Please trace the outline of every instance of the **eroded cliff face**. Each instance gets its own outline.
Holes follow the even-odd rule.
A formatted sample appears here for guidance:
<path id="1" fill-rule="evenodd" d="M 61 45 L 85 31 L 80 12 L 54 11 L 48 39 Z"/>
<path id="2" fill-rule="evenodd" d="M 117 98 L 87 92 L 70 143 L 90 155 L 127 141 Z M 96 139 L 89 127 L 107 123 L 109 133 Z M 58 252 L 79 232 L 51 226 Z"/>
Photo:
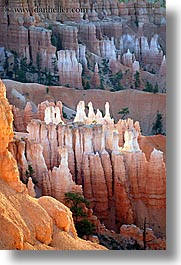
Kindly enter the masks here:
<path id="1" fill-rule="evenodd" d="M 134 225 L 122 225 L 120 229 L 120 234 L 124 239 L 125 240 L 129 242 L 133 241 L 137 242 L 142 249 L 153 250 L 153 249 L 155 250 L 166 249 L 166 243 L 165 238 L 157 238 L 155 235 L 153 230 L 149 228 L 145 228 L 145 233 L 146 231 L 145 238 L 145 245 L 144 247 L 143 236 L 143 229 L 141 229 L 138 227 Z"/>
<path id="2" fill-rule="evenodd" d="M 39 183 L 37 185 L 38 191 L 37 195 L 50 195 L 62 201 L 65 190 L 68 189 L 75 191 L 79 189 L 78 185 L 82 185 L 84 195 L 90 202 L 96 216 L 110 228 L 117 229 L 123 224 L 135 224 L 141 227 L 146 216 L 149 224 L 157 234 L 165 235 L 165 226 L 166 172 L 163 154 L 161 151 L 152 148 L 146 155 L 139 147 L 142 137 L 140 133 L 140 127 L 138 122 L 133 123 L 132 119 L 124 120 L 120 120 L 116 125 L 109 112 L 109 103 L 105 104 L 105 115 L 104 117 L 98 109 L 96 114 L 91 103 L 89 103 L 89 112 L 86 116 L 85 109 L 85 104 L 82 100 L 77 106 L 77 113 L 73 124 L 56 124 L 33 120 L 28 125 L 28 132 L 27 139 L 23 140 L 16 140 L 10 144 L 10 150 L 16 150 L 13 155 L 16 157 L 22 176 L 24 173 L 24 164 L 18 157 L 24 158 L 27 163 L 32 165 L 35 171 L 35 177 Z M 26 147 L 21 149 L 18 147 L 24 142 Z M 18 155 L 20 149 L 22 155 Z M 62 155 L 60 150 L 64 150 Z"/>
<path id="3" fill-rule="evenodd" d="M 13 137 L 13 132 L 12 125 L 13 117 L 10 106 L 6 98 L 6 93 L 5 86 L 0 79 L 0 198 L 0 224 L 1 228 L 0 233 L 0 249 L 33 250 L 54 250 L 63 249 L 68 250 L 72 249 L 77 250 L 105 249 L 105 248 L 95 244 L 81 240 L 78 237 L 75 229 L 71 211 L 64 205 L 55 199 L 50 197 L 42 197 L 38 199 L 34 199 L 28 195 L 35 196 L 34 187 L 31 178 L 28 183 L 28 188 L 20 181 L 17 163 L 7 148 L 9 143 Z M 24 142 L 20 142 L 18 149 L 18 159 L 23 167 L 23 171 L 27 169 L 27 161 L 24 152 L 25 145 Z M 35 145 L 30 146 L 28 149 L 30 154 L 34 148 L 34 155 L 40 154 L 39 150 L 42 150 L 42 146 L 35 143 Z M 66 159 L 66 153 L 62 151 L 62 161 Z M 65 163 L 63 163 L 63 171 L 68 170 Z M 42 171 L 43 164 L 40 169 Z M 72 184 L 73 180 L 69 180 Z M 59 168 L 61 171 L 61 164 Z"/>
<path id="4" fill-rule="evenodd" d="M 27 1 L 16 0 L 16 1 L 1 2 L 0 15 L 1 19 L 0 28 L 0 33 L 2 37 L 0 41 L 0 55 L 2 59 L 2 68 L 7 75 L 12 72 L 13 67 L 18 59 L 27 58 L 27 63 L 31 62 L 31 66 L 38 67 L 37 71 L 26 74 L 26 80 L 35 82 L 41 79 L 38 75 L 39 71 L 49 72 L 59 85 L 65 85 L 71 87 L 82 89 L 82 80 L 90 81 L 83 75 L 87 72 L 90 79 L 94 73 L 93 67 L 97 62 L 102 68 L 102 78 L 105 88 L 110 90 L 115 87 L 105 80 L 109 79 L 105 70 L 103 60 L 109 62 L 106 66 L 113 74 L 122 71 L 125 76 L 121 82 L 126 88 L 134 87 L 135 80 L 130 79 L 128 84 L 126 84 L 126 79 L 133 74 L 132 65 L 136 61 L 142 65 L 141 69 L 137 68 L 143 82 L 140 86 L 141 91 L 148 80 L 153 85 L 159 82 L 159 92 L 165 92 L 165 74 L 166 62 L 163 57 L 166 53 L 165 22 L 165 9 L 160 7 L 159 3 L 154 5 L 146 1 L 130 2 L 126 4 L 120 3 L 116 0 L 78 1 L 57 1 L 53 0 L 45 1 Z M 100 78 L 94 77 L 92 85 L 96 88 Z M 151 74 L 146 77 L 145 76 L 147 71 Z M 3 69 L 6 64 L 7 69 Z M 129 74 L 125 73 L 127 71 L 131 72 Z M 56 12 L 51 12 L 55 9 Z"/>
<path id="5" fill-rule="evenodd" d="M 19 179 L 19 174 L 16 161 L 15 160 L 12 155 L 8 150 L 8 144 L 13 138 L 13 128 L 12 130 L 13 117 L 12 112 L 10 106 L 6 97 L 6 92 L 5 87 L 2 81 L 0 79 L 0 175 L 1 179 L 5 180 L 8 184 L 16 190 L 20 192 L 24 191 L 25 189 L 24 185 L 23 185 Z"/>
<path id="6" fill-rule="evenodd" d="M 0 235 L 0 249 L 7 250 L 105 250 L 105 247 L 78 238 L 70 210 L 63 204 L 51 197 L 45 196 L 38 199 L 35 199 L 24 193 L 24 194 L 17 192 L 0 178 L 0 198 L 1 196 L 0 205 L 0 222 L 1 226 Z"/>

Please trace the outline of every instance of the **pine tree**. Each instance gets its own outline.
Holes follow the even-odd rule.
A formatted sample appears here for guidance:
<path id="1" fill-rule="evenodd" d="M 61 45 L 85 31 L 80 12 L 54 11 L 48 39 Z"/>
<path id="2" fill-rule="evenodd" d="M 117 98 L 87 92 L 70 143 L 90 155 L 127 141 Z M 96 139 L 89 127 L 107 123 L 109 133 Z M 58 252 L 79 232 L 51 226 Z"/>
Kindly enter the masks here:
<path id="1" fill-rule="evenodd" d="M 134 76 L 135 80 L 135 88 L 138 89 L 139 88 L 141 83 L 140 80 L 140 74 L 137 70 Z"/>
<path id="2" fill-rule="evenodd" d="M 87 90 L 89 90 L 91 88 L 90 85 L 89 81 L 86 81 L 84 89 Z"/>
<path id="3" fill-rule="evenodd" d="M 153 93 L 158 93 L 159 91 L 158 83 L 157 82 L 153 91 Z"/>
<path id="4" fill-rule="evenodd" d="M 68 193 L 65 193 L 65 201 L 71 204 L 70 210 L 72 211 L 75 222 L 75 225 L 77 225 L 78 221 L 78 217 L 83 217 L 87 215 L 83 212 L 83 210 L 81 206 L 82 202 L 83 204 L 84 202 L 87 207 L 89 204 L 89 202 L 81 195 L 77 193 L 70 192 L 66 192 Z"/>
<path id="5" fill-rule="evenodd" d="M 159 113 L 159 111 L 157 111 L 157 114 L 155 122 L 153 123 L 152 132 L 154 135 L 161 134 L 163 133 L 163 123 L 162 125 L 163 119 L 162 114 Z"/>
<path id="6" fill-rule="evenodd" d="M 41 56 L 38 52 L 36 59 L 36 64 L 38 75 L 38 82 L 41 83 L 41 63 L 42 61 Z"/>
<path id="7" fill-rule="evenodd" d="M 130 113 L 129 110 L 129 108 L 127 107 L 124 108 L 124 106 L 118 113 L 118 114 L 122 114 L 121 120 L 122 118 L 123 120 L 126 116 L 127 115 Z"/>
<path id="8" fill-rule="evenodd" d="M 144 91 L 152 93 L 154 92 L 153 85 L 149 82 L 147 81 L 144 89 L 142 90 Z"/>

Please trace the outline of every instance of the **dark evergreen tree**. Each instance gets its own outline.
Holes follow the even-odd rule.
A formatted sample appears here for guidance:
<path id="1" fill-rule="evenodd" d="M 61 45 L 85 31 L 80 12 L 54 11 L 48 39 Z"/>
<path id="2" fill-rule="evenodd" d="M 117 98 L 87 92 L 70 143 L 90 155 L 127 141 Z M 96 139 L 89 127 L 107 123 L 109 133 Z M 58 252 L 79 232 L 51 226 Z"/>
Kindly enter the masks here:
<path id="1" fill-rule="evenodd" d="M 161 134 L 163 133 L 163 126 L 162 122 L 163 122 L 162 114 L 159 113 L 159 111 L 157 111 L 157 114 L 155 122 L 153 123 L 152 132 L 154 135 Z"/>
<path id="2" fill-rule="evenodd" d="M 70 205 L 70 210 L 72 211 L 74 220 L 75 221 L 75 225 L 77 225 L 78 221 L 78 217 L 83 217 L 87 215 L 84 213 L 82 208 L 81 205 L 83 203 L 87 206 L 89 206 L 89 202 L 81 195 L 77 193 L 70 192 L 66 192 L 68 193 L 65 193 L 65 201 L 69 203 Z"/>
<path id="3" fill-rule="evenodd" d="M 84 235 L 88 236 L 93 234 L 95 231 L 95 225 L 88 220 L 86 219 L 82 219 L 84 220 L 79 221 L 76 226 L 76 231 L 77 229 L 78 236 L 82 238 Z"/>
<path id="4" fill-rule="evenodd" d="M 140 74 L 137 70 L 134 76 L 135 80 L 135 88 L 138 89 L 139 88 L 141 83 L 140 80 Z"/>
<path id="5" fill-rule="evenodd" d="M 122 115 L 121 119 L 124 119 L 126 116 L 127 115 L 130 113 L 129 110 L 129 108 L 127 107 L 124 108 L 124 107 L 117 113 Z"/>
<path id="6" fill-rule="evenodd" d="M 86 81 L 84 88 L 86 90 L 87 90 L 91 89 L 89 81 Z"/>
<path id="7" fill-rule="evenodd" d="M 25 173 L 26 179 L 21 179 L 22 182 L 27 185 L 29 177 L 30 178 L 31 177 L 34 184 L 37 184 L 39 182 L 35 179 L 34 174 L 35 172 L 32 166 L 30 165 L 28 165 L 28 168 Z"/>
<path id="8" fill-rule="evenodd" d="M 157 82 L 154 88 L 153 93 L 158 93 L 159 91 L 158 83 Z"/>
<path id="9" fill-rule="evenodd" d="M 153 85 L 149 82 L 147 81 L 144 89 L 142 90 L 148 92 L 153 93 L 154 91 Z"/>

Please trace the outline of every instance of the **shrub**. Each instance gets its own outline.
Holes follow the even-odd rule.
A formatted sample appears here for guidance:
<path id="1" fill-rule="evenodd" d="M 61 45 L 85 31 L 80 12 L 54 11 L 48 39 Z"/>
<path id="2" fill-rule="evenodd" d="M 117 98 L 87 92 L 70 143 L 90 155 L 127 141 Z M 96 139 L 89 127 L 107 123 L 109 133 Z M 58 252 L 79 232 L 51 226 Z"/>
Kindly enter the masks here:
<path id="1" fill-rule="evenodd" d="M 139 88 L 141 83 L 140 80 L 140 74 L 137 70 L 134 76 L 135 80 L 135 88 L 138 89 Z"/>
<path id="2" fill-rule="evenodd" d="M 153 85 L 151 83 L 147 81 L 144 89 L 142 90 L 144 91 L 153 93 Z"/>
<path id="3" fill-rule="evenodd" d="M 113 89 L 111 91 L 115 92 L 113 91 L 118 91 L 123 90 L 123 88 L 121 84 L 120 85 L 120 81 L 123 77 L 123 75 L 121 71 L 120 71 L 114 75 L 110 77 L 111 84 L 113 85 Z"/>
<path id="4" fill-rule="evenodd" d="M 46 92 L 48 95 L 49 91 L 49 87 L 46 87 Z"/>
<path id="5" fill-rule="evenodd" d="M 110 72 L 109 65 L 109 60 L 107 59 L 103 59 L 102 62 L 103 67 L 102 70 L 103 74 L 108 74 Z"/>
<path id="6" fill-rule="evenodd" d="M 35 178 L 34 175 L 35 172 L 32 166 L 30 165 L 28 165 L 28 168 L 25 173 L 26 179 L 21 178 L 21 181 L 25 184 L 27 185 L 28 183 L 29 178 L 31 177 L 34 184 L 36 185 L 38 182 Z"/>
<path id="7" fill-rule="evenodd" d="M 129 110 L 129 108 L 127 107 L 124 108 L 124 107 L 117 113 L 122 115 L 121 119 L 124 119 L 126 116 L 127 115 L 130 113 Z"/>
<path id="8" fill-rule="evenodd" d="M 68 117 L 65 111 L 62 111 L 63 117 L 63 118 L 67 119 Z"/>
<path id="9" fill-rule="evenodd" d="M 156 135 L 159 134 L 163 134 L 163 126 L 162 121 L 163 123 L 162 118 L 163 120 L 162 114 L 159 113 L 159 111 L 157 111 L 157 114 L 155 122 L 153 123 L 152 132 L 152 133 Z"/>
<path id="10" fill-rule="evenodd" d="M 88 236 L 93 234 L 95 231 L 95 225 L 88 220 L 86 219 L 82 219 L 84 220 L 79 221 L 76 226 L 76 231 L 77 229 L 78 236 L 82 238 L 84 235 Z"/>
<path id="11" fill-rule="evenodd" d="M 154 88 L 153 93 L 158 93 L 159 92 L 159 88 L 157 82 Z"/>
<path id="12" fill-rule="evenodd" d="M 88 90 L 92 87 L 90 87 L 90 84 L 87 80 L 84 86 L 84 89 L 87 90 Z"/>
<path id="13" fill-rule="evenodd" d="M 89 202 L 81 195 L 77 193 L 70 192 L 66 192 L 68 193 L 65 193 L 65 201 L 70 204 L 70 209 L 73 215 L 74 221 L 75 221 L 75 225 L 77 225 L 78 221 L 78 217 L 83 217 L 87 215 L 83 212 L 81 205 L 83 203 L 85 203 L 86 206 L 90 205 L 89 204 Z"/>

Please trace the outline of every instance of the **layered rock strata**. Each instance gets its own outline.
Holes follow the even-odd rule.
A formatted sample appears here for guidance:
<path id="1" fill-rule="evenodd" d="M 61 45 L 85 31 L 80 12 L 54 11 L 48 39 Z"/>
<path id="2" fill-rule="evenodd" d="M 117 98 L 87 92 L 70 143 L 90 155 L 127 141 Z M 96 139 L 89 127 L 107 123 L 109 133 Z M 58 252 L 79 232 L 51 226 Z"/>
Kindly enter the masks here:
<path id="1" fill-rule="evenodd" d="M 51 197 L 45 196 L 38 199 L 33 198 L 27 194 L 16 192 L 9 184 L 2 180 L 3 175 L 1 173 L 0 180 L 0 195 L 1 199 L 0 204 L 0 222 L 1 226 L 0 235 L 0 249 L 3 250 L 107 250 L 104 247 L 78 238 L 77 233 L 75 229 L 71 211 L 65 205 Z"/>
<path id="2" fill-rule="evenodd" d="M 11 78 L 17 78 L 13 73 L 13 68 L 18 67 L 17 59 L 27 58 L 27 63 L 32 63 L 34 67 L 38 67 L 39 73 L 35 73 L 27 72 L 26 77 L 29 82 L 37 82 L 39 79 L 38 74 L 48 70 L 58 84 L 72 87 L 82 89 L 82 69 L 92 77 L 93 71 L 93 65 L 96 63 L 101 63 L 102 59 L 114 62 L 118 67 L 116 73 L 120 71 L 124 65 L 134 72 L 132 65 L 136 59 L 145 71 L 156 73 L 159 83 L 165 76 L 165 70 L 161 65 L 166 52 L 165 21 L 165 11 L 158 3 L 154 5 L 144 1 L 124 4 L 117 1 L 103 0 L 91 2 L 89 1 L 35 1 L 27 1 L 3 2 L 0 12 L 1 21 L 0 26 L 0 33 L 2 37 L 0 41 L 0 47 L 2 51 L 6 48 L 5 58 L 0 62 L 0 73 L 2 78 L 4 74 Z M 165 81 L 159 91 L 165 92 Z M 18 8 L 23 12 L 13 12 L 14 8 Z M 107 82 L 106 87 L 112 88 L 111 84 Z M 154 83 L 151 76 L 149 76 L 150 83 Z M 57 72 L 57 64 L 59 69 L 59 75 Z M 52 12 L 53 8 L 59 11 Z M 134 87 L 134 79 L 131 85 Z M 5 64 L 8 69 L 4 69 Z M 3 8 L 8 10 L 6 13 Z M 13 51 L 12 55 L 9 51 Z M 5 72 L 1 70 L 3 68 Z"/>
<path id="3" fill-rule="evenodd" d="M 28 123 L 29 123 L 34 119 L 40 119 L 38 120 L 44 121 L 48 124 L 52 122 L 56 124 L 60 123 L 64 124 L 64 121 L 62 109 L 62 102 L 60 101 L 55 102 L 57 103 L 46 101 L 44 101 L 39 104 L 37 108 L 34 112 L 32 104 L 29 102 L 26 103 L 24 110 L 21 110 L 13 105 L 12 110 L 14 118 L 13 124 L 14 126 L 14 130 L 20 132 L 26 132 Z"/>
<path id="4" fill-rule="evenodd" d="M 36 120 L 31 121 L 28 125 L 28 130 L 29 134 L 26 143 L 26 160 L 32 165 L 35 170 L 35 175 L 39 183 L 40 194 L 51 194 L 62 201 L 62 195 L 65 191 L 61 183 L 69 183 L 71 190 L 75 190 L 80 189 L 75 184 L 82 185 L 84 196 L 90 200 L 92 208 L 99 219 L 109 227 L 114 229 L 119 228 L 121 224 L 129 224 L 136 223 L 136 225 L 141 226 L 145 217 L 147 217 L 150 227 L 152 227 L 156 233 L 165 234 L 165 188 L 166 170 L 162 152 L 158 150 L 153 150 L 148 160 L 139 147 L 138 141 L 141 137 L 139 123 L 131 120 L 120 120 L 116 125 L 109 112 L 109 102 L 106 103 L 105 116 L 101 115 L 99 109 L 95 115 L 91 101 L 89 104 L 89 111 L 87 116 L 85 110 L 85 104 L 82 100 L 77 107 L 77 114 L 74 121 L 71 125 L 49 124 Z M 67 158 L 60 163 L 60 150 L 65 150 L 66 147 L 66 154 Z M 47 175 L 47 167 L 49 170 Z"/>
<path id="5" fill-rule="evenodd" d="M 0 79 L 0 198 L 0 223 L 1 227 L 0 234 L 0 249 L 8 250 L 37 250 L 80 249 L 106 249 L 95 244 L 88 243 L 78 239 L 76 230 L 75 229 L 71 211 L 63 204 L 51 197 L 42 197 L 38 199 L 31 198 L 35 195 L 32 179 L 30 178 L 27 185 L 28 189 L 22 183 L 19 178 L 19 174 L 16 161 L 8 150 L 8 143 L 12 140 L 13 134 L 12 122 L 13 118 L 10 106 L 6 98 L 6 93 L 5 86 Z M 62 152 L 62 159 L 63 167 L 66 168 L 66 156 L 65 152 Z M 24 156 L 18 156 L 22 163 L 22 164 L 26 161 Z M 17 150 L 22 153 L 23 146 Z"/>
<path id="6" fill-rule="evenodd" d="M 82 72 L 82 65 L 77 61 L 76 54 L 74 50 L 62 50 L 58 51 L 58 64 L 59 76 L 59 80 L 61 85 L 68 85 L 71 87 L 82 89 L 82 77 L 81 79 Z"/>

